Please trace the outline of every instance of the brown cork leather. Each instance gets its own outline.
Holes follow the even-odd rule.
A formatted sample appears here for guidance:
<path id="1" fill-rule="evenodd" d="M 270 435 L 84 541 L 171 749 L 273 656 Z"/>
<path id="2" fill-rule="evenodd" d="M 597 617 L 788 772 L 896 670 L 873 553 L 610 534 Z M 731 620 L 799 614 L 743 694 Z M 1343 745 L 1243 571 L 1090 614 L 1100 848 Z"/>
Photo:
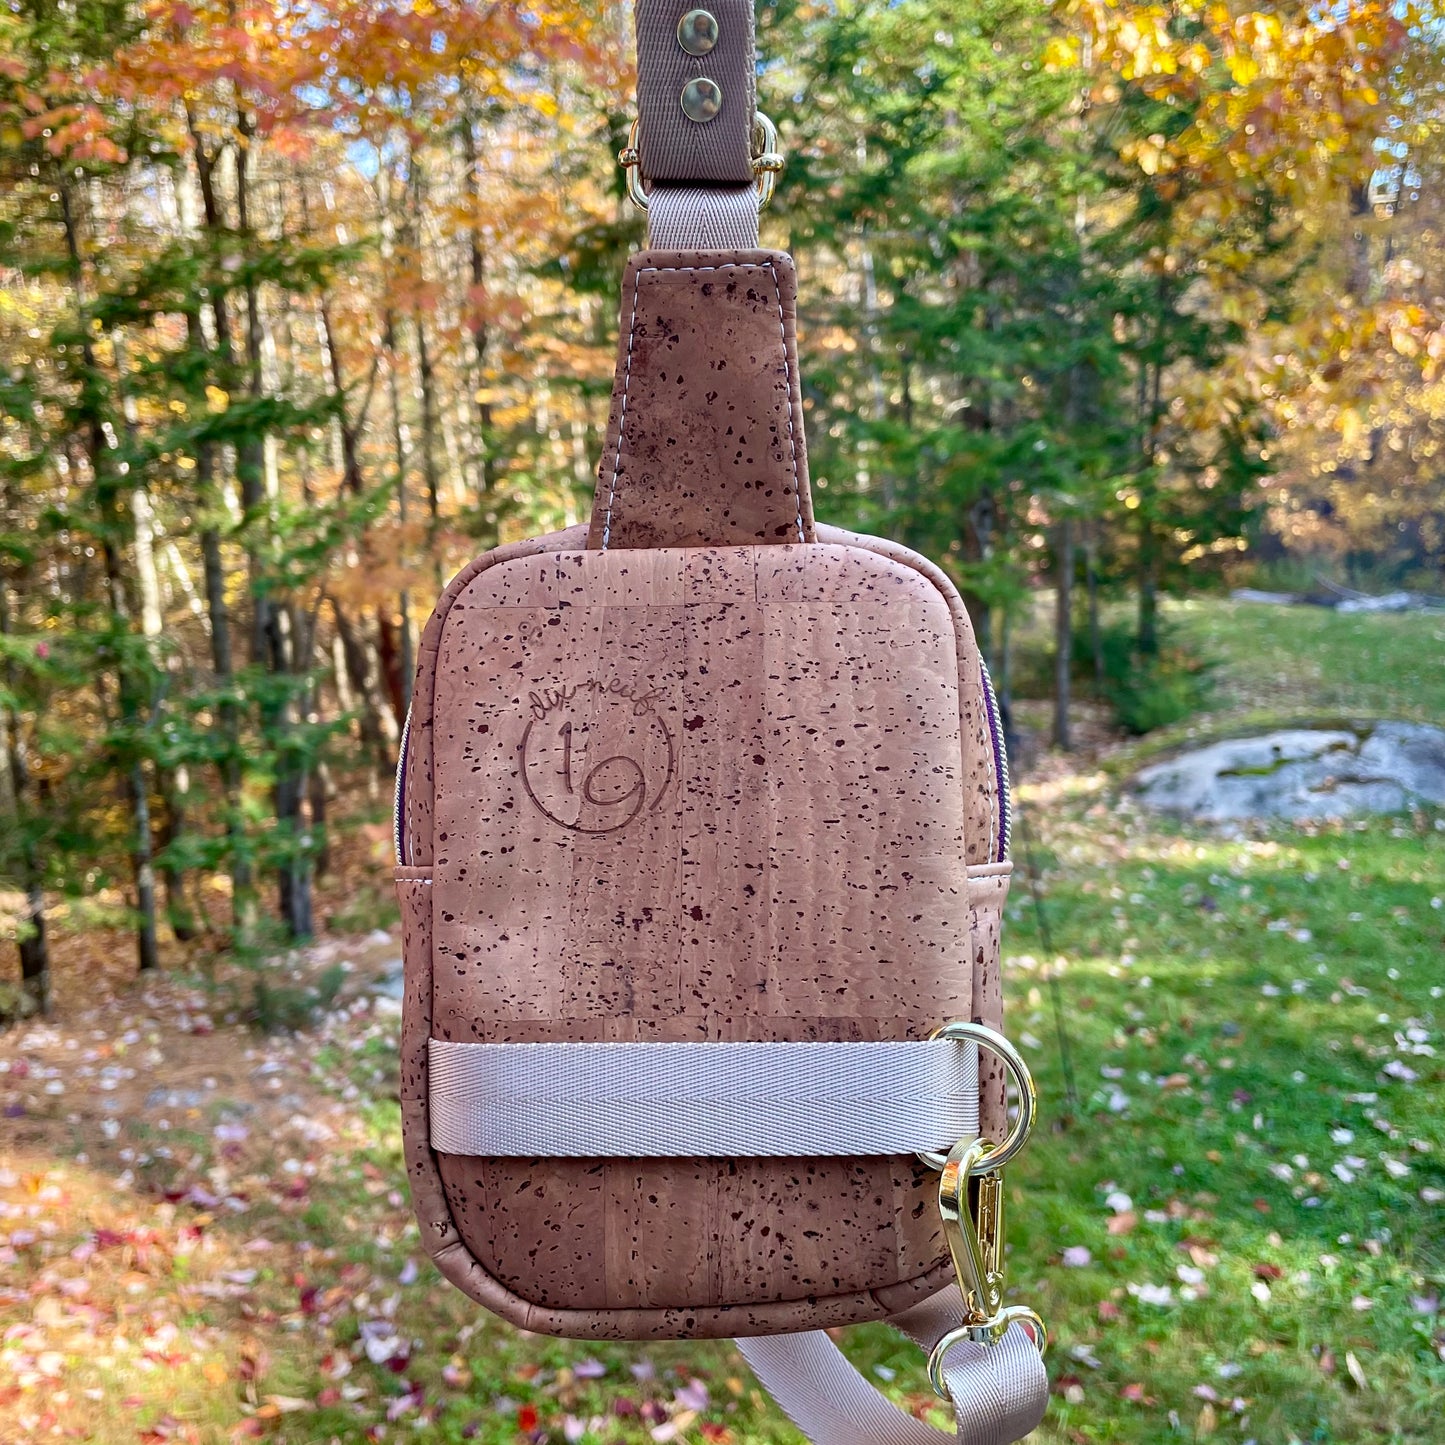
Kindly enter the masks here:
<path id="1" fill-rule="evenodd" d="M 599 549 L 795 543 L 814 540 L 795 335 L 796 281 L 791 257 L 777 251 L 677 252 L 651 250 L 632 256 L 624 274 L 616 382 L 587 545 Z"/>
<path id="2" fill-rule="evenodd" d="M 483 1160 L 433 1154 L 426 1137 L 426 1039 L 539 1041 L 912 1038 L 958 1016 L 999 1024 L 998 937 L 1009 864 L 997 864 L 998 812 L 978 651 L 958 595 L 933 565 L 895 545 L 819 527 L 819 545 L 588 551 L 577 528 L 480 558 L 450 585 L 423 637 L 406 770 L 402 896 L 406 958 L 402 1090 L 407 1161 L 424 1241 L 444 1273 L 481 1303 L 525 1328 L 588 1337 L 677 1337 L 778 1332 L 883 1318 L 935 1292 L 951 1278 L 933 1201 L 937 1178 L 910 1159 L 583 1161 Z M 984 1060 L 985 1130 L 998 1131 L 1002 1081 Z M 701 526 L 698 512 L 680 504 L 674 524 Z"/>

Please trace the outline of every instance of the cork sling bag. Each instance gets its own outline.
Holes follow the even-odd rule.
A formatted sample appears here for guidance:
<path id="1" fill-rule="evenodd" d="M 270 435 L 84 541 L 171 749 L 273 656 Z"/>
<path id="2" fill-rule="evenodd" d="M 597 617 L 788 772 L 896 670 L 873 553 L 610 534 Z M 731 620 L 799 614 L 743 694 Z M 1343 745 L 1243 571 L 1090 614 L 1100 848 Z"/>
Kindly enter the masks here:
<path id="1" fill-rule="evenodd" d="M 651 248 L 631 258 L 623 280 L 617 378 L 591 524 L 489 552 L 452 580 L 425 630 L 397 780 L 397 849 L 405 964 L 401 1086 L 407 1166 L 424 1243 L 446 1278 L 501 1317 L 533 1331 L 588 1338 L 739 1337 L 749 1362 L 789 1415 L 816 1440 L 933 1442 L 943 1437 L 890 1404 L 850 1369 L 822 1329 L 888 1317 L 930 1351 L 930 1375 L 968 1442 L 1020 1440 L 1040 1419 L 1047 1393 L 1038 1316 L 1003 1300 L 1000 1170 L 1026 1137 L 1033 1109 L 1026 1068 L 1000 1035 L 999 930 L 1009 880 L 1007 770 L 989 680 L 958 594 L 937 567 L 899 546 L 813 522 L 794 331 L 795 279 L 789 256 L 757 247 L 758 203 L 777 161 L 754 112 L 751 4 L 638 0 L 639 144 L 625 153 L 635 198 L 648 206 Z M 1021 1086 L 1017 1121 L 1004 1106 L 1008 1071 Z"/>

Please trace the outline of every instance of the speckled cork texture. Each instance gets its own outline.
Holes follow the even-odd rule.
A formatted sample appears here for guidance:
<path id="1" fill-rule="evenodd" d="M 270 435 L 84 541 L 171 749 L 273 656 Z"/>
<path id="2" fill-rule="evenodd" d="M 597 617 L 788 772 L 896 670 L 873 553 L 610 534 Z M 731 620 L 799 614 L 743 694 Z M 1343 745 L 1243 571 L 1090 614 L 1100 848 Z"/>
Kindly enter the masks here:
<path id="1" fill-rule="evenodd" d="M 925 1298 L 952 1278 L 936 1217 L 936 1176 L 911 1160 L 496 1161 L 434 1155 L 426 1145 L 425 1041 L 859 1039 L 920 1037 L 950 1017 L 1001 1022 L 997 948 L 1009 865 L 994 862 L 998 821 L 976 647 L 958 596 L 938 571 L 904 549 L 824 528 L 827 545 L 584 551 L 582 528 L 479 559 L 450 586 L 422 640 L 406 778 L 404 867 L 398 870 L 406 949 L 402 1086 L 407 1162 L 424 1241 L 446 1275 L 484 1305 L 527 1328 L 580 1336 L 622 1338 L 757 1334 L 877 1319 Z M 1001 1079 L 985 1057 L 984 1106 L 1001 1119 Z"/>
<path id="2" fill-rule="evenodd" d="M 602 549 L 798 543 L 814 540 L 795 335 L 796 281 L 791 257 L 777 251 L 681 252 L 650 250 L 630 258 L 624 275 L 616 380 L 587 546 Z"/>

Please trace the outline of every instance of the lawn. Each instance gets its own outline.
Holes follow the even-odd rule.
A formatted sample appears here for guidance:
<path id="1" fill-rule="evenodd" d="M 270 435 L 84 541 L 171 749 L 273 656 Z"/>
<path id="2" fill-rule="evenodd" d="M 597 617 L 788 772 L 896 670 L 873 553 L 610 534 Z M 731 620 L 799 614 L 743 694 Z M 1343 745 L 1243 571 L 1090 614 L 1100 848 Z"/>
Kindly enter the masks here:
<path id="1" fill-rule="evenodd" d="M 1183 640 L 1219 663 L 1215 701 L 1219 710 L 1275 712 L 1290 716 L 1391 717 L 1445 725 L 1445 612 L 1342 614 L 1312 606 L 1286 607 L 1206 599 L 1168 604 L 1164 614 Z"/>
<path id="2" fill-rule="evenodd" d="M 1041 892 L 1035 907 L 1021 849 L 1006 938 L 1014 1035 L 1036 1063 L 1044 1109 L 1036 1139 L 1010 1173 L 1011 1291 L 1050 1322 L 1053 1400 L 1040 1442 L 1115 1445 L 1178 1440 L 1439 1445 L 1445 1386 L 1445 1166 L 1440 1025 L 1445 969 L 1445 819 L 1428 815 L 1339 826 L 1220 835 L 1141 816 L 1105 768 L 1051 763 L 1020 794 Z M 0 1440 L 222 1441 L 621 1442 L 796 1442 L 729 1346 L 598 1346 L 523 1335 L 485 1316 L 440 1281 L 422 1254 L 406 1203 L 394 1091 L 395 1016 L 358 998 L 302 1036 L 261 1039 L 230 1023 L 223 982 L 173 978 L 73 998 L 55 1021 L 0 1037 L 0 1099 L 7 1127 L 0 1178 Z M 1242 711 L 1279 708 L 1445 717 L 1438 618 L 1360 617 L 1205 603 L 1178 610 L 1178 624 L 1221 658 L 1222 699 Z M 850 1333 L 845 1345 L 880 1387 L 920 1412 L 931 1408 L 918 1354 L 881 1326 Z M 291 961 L 301 974 L 344 961 L 362 979 L 396 944 L 378 937 L 326 940 Z"/>

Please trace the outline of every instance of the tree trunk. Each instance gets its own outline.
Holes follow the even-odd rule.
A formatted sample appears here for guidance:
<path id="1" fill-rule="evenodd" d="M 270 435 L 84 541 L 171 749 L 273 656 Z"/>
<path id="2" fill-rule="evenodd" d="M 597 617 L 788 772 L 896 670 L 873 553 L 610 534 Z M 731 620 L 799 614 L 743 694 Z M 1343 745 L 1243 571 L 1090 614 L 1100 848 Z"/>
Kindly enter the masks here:
<path id="1" fill-rule="evenodd" d="M 162 773 L 159 779 L 164 808 L 159 827 L 159 836 L 163 854 L 160 871 L 165 893 L 165 912 L 173 937 L 180 943 L 191 942 L 199 933 L 197 918 L 186 895 L 186 880 L 184 871 L 165 855 L 186 833 L 188 784 L 187 770 L 182 767 Z"/>
<path id="2" fill-rule="evenodd" d="M 342 607 L 333 596 L 330 600 L 338 636 L 341 642 L 346 675 L 354 700 L 363 748 L 376 759 L 376 773 L 385 776 L 394 766 L 394 753 L 390 748 L 396 741 L 383 727 L 384 706 L 381 696 L 380 668 L 376 665 L 374 652 L 361 637 Z"/>
<path id="3" fill-rule="evenodd" d="M 227 805 L 226 825 L 230 847 L 233 928 L 242 939 L 253 931 L 257 913 L 254 880 L 241 811 L 241 795 L 245 766 L 240 744 L 241 716 L 237 702 L 222 702 L 218 714 L 225 746 L 220 766 Z M 219 503 L 217 451 L 213 444 L 202 444 L 197 455 L 198 482 L 208 524 L 201 532 L 213 666 L 220 687 L 228 692 L 235 677 L 231 622 L 225 599 L 226 578 L 220 534 L 212 520 Z M 187 115 L 206 230 L 215 238 L 226 230 L 215 186 L 215 167 L 219 158 L 207 150 L 196 119 L 188 104 Z M 249 531 L 263 491 L 263 471 L 256 446 L 243 443 L 238 452 L 237 479 L 244 515 L 243 525 Z M 229 367 L 236 359 L 227 292 L 216 288 L 210 299 L 219 356 Z M 251 536 L 245 542 L 249 589 L 258 613 L 266 606 L 259 593 L 260 561 Z M 206 346 L 198 313 L 187 321 L 193 345 Z M 249 638 L 249 656 L 258 663 L 264 652 L 257 635 L 263 616 Z"/>
<path id="4" fill-rule="evenodd" d="M 489 497 L 495 486 L 495 469 L 492 408 L 486 392 L 486 367 L 489 332 L 484 306 L 485 260 L 481 222 L 482 209 L 479 164 L 473 120 L 470 110 L 465 109 L 460 128 L 463 146 L 466 192 L 469 210 L 469 251 L 471 290 L 468 307 L 468 326 L 473 344 L 475 375 L 474 403 L 478 444 L 478 468 L 483 498 Z"/>
<path id="5" fill-rule="evenodd" d="M 26 738 L 20 713 L 8 705 L 0 711 L 0 800 L 11 836 L 16 842 L 24 901 L 17 938 L 24 1012 L 47 1012 L 49 1005 L 49 960 L 44 908 L 43 874 L 37 849 L 26 825 L 25 812 L 31 786 Z M 0 638 L 12 635 L 15 625 L 11 610 L 9 579 L 0 574 Z M 13 697 L 18 689 L 18 666 L 8 661 L 4 670 L 8 694 Z"/>
<path id="6" fill-rule="evenodd" d="M 408 517 L 408 491 L 407 482 L 408 462 L 405 431 L 401 416 L 395 320 L 389 308 L 384 317 L 384 347 L 387 359 L 388 396 L 392 422 L 392 435 L 397 471 L 398 521 L 404 533 Z M 399 661 L 401 677 L 402 720 L 409 713 L 415 668 L 414 647 L 411 624 L 409 589 L 402 588 L 398 597 L 398 609 L 400 617 Z"/>
<path id="7" fill-rule="evenodd" d="M 223 695 L 216 712 L 222 747 L 218 764 L 224 796 L 228 862 L 232 888 L 232 926 L 239 936 L 245 937 L 255 925 L 255 905 L 252 870 L 247 850 L 241 806 L 243 771 L 238 707 L 230 695 L 234 685 L 234 666 L 229 615 L 225 598 L 226 575 L 220 534 L 213 517 L 219 504 L 215 482 L 215 447 L 205 442 L 198 448 L 197 463 L 198 496 L 203 522 L 200 535 L 212 666 L 218 689 Z M 193 339 L 200 334 L 199 317 L 194 317 Z"/>
<path id="8" fill-rule="evenodd" d="M 159 870 L 164 892 L 166 917 L 174 938 L 182 943 L 191 941 L 199 931 L 187 898 L 185 873 L 169 855 L 186 833 L 189 780 L 185 766 L 165 766 L 158 760 L 154 765 L 158 793 L 164 805 L 157 829 L 161 850 Z M 131 494 L 134 570 L 139 591 L 142 628 L 153 673 L 159 678 L 164 664 L 157 644 L 163 628 L 159 579 L 156 568 L 154 515 L 149 496 L 143 488 L 136 488 Z M 132 398 L 126 394 L 123 399 L 128 434 L 134 436 L 139 427 Z M 112 339 L 118 365 L 124 365 L 121 337 Z"/>
<path id="9" fill-rule="evenodd" d="M 992 555 L 996 516 L 996 506 L 992 493 L 986 488 L 963 513 L 960 534 L 964 558 L 971 563 L 982 563 Z M 980 650 L 989 661 L 991 670 L 995 670 L 992 608 L 984 597 L 971 590 L 964 590 L 963 597 L 973 623 Z"/>
<path id="10" fill-rule="evenodd" d="M 439 527 L 440 501 L 440 482 L 437 450 L 440 426 L 433 365 L 423 312 L 416 306 L 411 313 L 417 348 L 422 471 L 428 507 L 428 541 L 435 560 L 435 542 Z M 414 216 L 420 216 L 426 199 L 420 162 L 413 149 L 409 152 L 410 176 Z M 419 267 L 422 250 L 419 233 L 414 222 L 411 251 Z M 436 564 L 438 588 L 442 584 L 439 559 Z"/>
<path id="11" fill-rule="evenodd" d="M 1158 601 L 1159 555 L 1158 538 L 1142 507 L 1139 525 L 1137 570 L 1138 604 L 1136 647 L 1141 656 L 1149 658 L 1157 655 L 1159 649 L 1158 628 Z"/>
<path id="12" fill-rule="evenodd" d="M 434 543 L 439 527 L 439 471 L 436 453 L 439 427 L 436 401 L 435 378 L 423 316 L 419 309 L 413 316 L 418 358 L 418 381 L 420 397 L 420 419 L 422 438 L 422 468 L 429 515 L 428 540 Z"/>
<path id="13" fill-rule="evenodd" d="M 122 562 L 124 544 L 133 538 L 133 523 L 120 497 L 121 478 L 115 474 L 109 458 L 110 445 L 96 392 L 100 377 L 85 306 L 84 270 L 71 186 L 67 180 L 59 180 L 58 188 L 75 304 L 82 336 L 81 351 L 84 374 L 80 409 L 87 460 L 94 489 L 110 623 L 114 637 L 131 632 L 134 609 L 128 597 Z M 131 816 L 130 852 L 136 903 L 137 962 L 142 972 L 158 967 L 155 888 L 149 788 L 137 734 L 148 724 L 143 685 L 125 651 L 109 644 L 104 648 L 115 671 L 121 724 L 126 742 L 111 746 L 118 773 L 124 776 Z"/>
<path id="14" fill-rule="evenodd" d="M 306 670 L 310 647 L 300 645 L 295 607 L 271 601 L 260 584 L 259 556 L 253 547 L 250 552 L 257 565 L 253 572 L 253 655 L 276 678 L 290 683 L 261 708 L 262 727 L 274 755 L 273 807 L 277 825 L 289 842 L 277 870 L 279 915 L 292 939 L 307 939 L 313 934 L 311 858 L 304 815 L 306 772 L 296 737 L 297 675 Z M 266 435 L 256 430 L 239 447 L 237 473 L 249 530 L 270 508 L 265 464 Z M 264 329 L 259 291 L 254 279 L 248 276 L 244 290 L 246 310 L 246 372 L 249 397 L 258 401 L 264 393 L 263 356 Z M 242 143 L 238 149 L 235 175 L 238 227 L 244 237 L 252 233 L 248 166 L 256 145 L 253 122 L 243 100 L 237 103 L 236 126 Z"/>
<path id="15" fill-rule="evenodd" d="M 330 771 L 324 763 L 313 768 L 310 773 L 308 787 L 308 805 L 311 829 L 318 840 L 314 855 L 314 868 L 316 878 L 323 878 L 330 872 L 331 858 L 328 835 L 326 829 L 328 803 L 332 792 Z"/>
<path id="16" fill-rule="evenodd" d="M 1086 577 L 1088 622 L 1093 663 L 1095 688 L 1098 696 L 1102 697 L 1106 683 L 1105 664 L 1100 623 L 1097 564 L 1098 542 L 1098 525 L 1096 520 L 1088 529 L 1086 548 Z"/>
<path id="17" fill-rule="evenodd" d="M 1053 743 L 1056 748 L 1066 751 L 1071 747 L 1069 710 L 1071 687 L 1072 639 L 1072 588 L 1074 561 L 1073 519 L 1065 514 L 1057 524 L 1056 561 L 1056 606 L 1055 610 Z"/>
<path id="18" fill-rule="evenodd" d="M 276 755 L 272 810 L 286 846 L 277 867 L 278 909 L 282 921 L 292 939 L 308 939 L 313 933 L 310 844 L 304 809 L 307 790 L 305 768 L 296 749 L 295 730 L 292 724 L 295 705 L 294 691 L 288 689 L 286 695 L 263 710 L 271 732 L 271 743 Z M 295 609 L 287 605 L 268 609 L 268 669 L 274 677 L 292 679 L 306 668 Z"/>

